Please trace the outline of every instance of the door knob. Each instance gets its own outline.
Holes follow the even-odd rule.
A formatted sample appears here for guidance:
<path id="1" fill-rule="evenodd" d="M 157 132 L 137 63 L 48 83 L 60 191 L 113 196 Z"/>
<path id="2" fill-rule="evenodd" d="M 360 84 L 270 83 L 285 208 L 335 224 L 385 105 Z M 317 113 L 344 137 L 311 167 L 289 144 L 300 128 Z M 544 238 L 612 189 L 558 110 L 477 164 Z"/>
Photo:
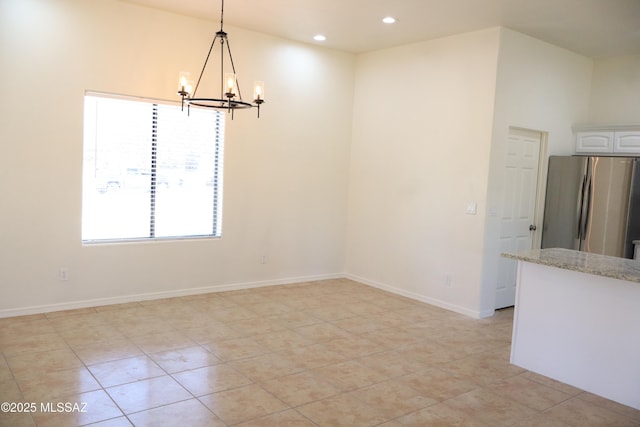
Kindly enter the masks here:
<path id="1" fill-rule="evenodd" d="M 532 225 L 529 226 L 529 230 L 531 231 L 535 231 L 537 228 L 536 226 L 532 224 Z"/>

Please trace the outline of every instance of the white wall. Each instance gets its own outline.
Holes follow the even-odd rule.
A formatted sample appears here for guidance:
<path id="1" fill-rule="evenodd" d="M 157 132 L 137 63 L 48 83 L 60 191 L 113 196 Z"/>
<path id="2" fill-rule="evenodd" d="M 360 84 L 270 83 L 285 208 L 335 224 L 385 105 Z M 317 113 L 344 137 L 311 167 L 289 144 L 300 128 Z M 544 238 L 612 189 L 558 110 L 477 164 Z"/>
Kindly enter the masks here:
<path id="1" fill-rule="evenodd" d="M 589 114 L 589 124 L 640 124 L 640 54 L 610 58 L 602 58 L 594 60 L 593 76 Z"/>
<path id="2" fill-rule="evenodd" d="M 550 154 L 569 154 L 573 151 L 572 125 L 587 119 L 592 61 L 587 58 L 510 30 L 495 28 L 358 56 L 357 65 L 347 247 L 347 271 L 353 278 L 476 317 L 493 313 L 499 256 L 499 223 L 502 199 L 504 148 L 509 127 L 514 126 L 547 132 Z M 464 214 L 469 202 L 478 203 L 478 214 L 474 216 Z"/>
<path id="3" fill-rule="evenodd" d="M 496 93 L 495 115 L 493 121 L 493 131 L 488 195 L 486 209 L 494 213 L 486 216 L 485 231 L 484 264 L 480 289 L 480 311 L 486 313 L 493 309 L 500 256 L 500 223 L 504 182 L 505 150 L 509 127 L 518 127 L 547 133 L 549 155 L 568 155 L 574 153 L 574 139 L 571 125 L 587 121 L 592 65 L 592 60 L 585 57 L 508 29 L 503 28 L 501 31 Z M 543 157 L 541 161 L 545 170 L 547 158 Z M 542 218 L 537 218 L 537 223 L 541 225 Z M 546 182 L 545 176 L 543 171 L 542 181 Z M 537 189 L 544 192 L 544 188 Z"/>
<path id="4" fill-rule="evenodd" d="M 0 291 L 0 316 L 49 309 L 211 289 L 328 277 L 346 272 L 350 277 L 473 316 L 491 314 L 498 258 L 498 217 L 487 213 L 500 210 L 503 149 L 509 125 L 548 132 L 550 154 L 569 154 L 572 150 L 571 124 L 587 122 L 640 122 L 638 56 L 597 60 L 591 81 L 591 60 L 509 30 L 496 28 L 354 56 L 227 26 L 242 83 L 265 79 L 267 102 L 258 121 L 252 112 L 239 112 L 227 128 L 223 239 L 156 243 L 82 246 L 80 241 L 83 97 L 85 89 L 174 100 L 178 71 L 199 72 L 217 23 L 157 11 L 114 0 L 0 0 L 0 116 Z M 68 267 L 71 280 L 61 283 L 57 277 L 59 267 Z M 468 203 L 478 203 L 477 215 L 464 214 Z M 260 264 L 261 255 L 268 256 L 268 264 Z"/>
<path id="5" fill-rule="evenodd" d="M 354 57 L 348 54 L 282 40 L 227 26 L 241 83 L 265 80 L 267 101 L 258 120 L 254 111 L 237 113 L 234 121 L 227 121 L 222 240 L 206 240 L 83 246 L 80 241 L 83 97 L 85 89 L 174 100 L 179 71 L 199 72 L 217 24 L 149 9 L 114 0 L 11 0 L 0 2 L 0 89 L 0 113 L 3 118 L 0 135 L 0 316 L 86 304 L 124 300 L 140 295 L 188 292 L 193 288 L 278 282 L 340 274 L 343 270 L 349 151 L 354 71 Z M 58 267 L 68 267 L 70 280 L 58 281 Z M 267 255 L 268 263 L 260 264 L 261 255 Z"/>
<path id="6" fill-rule="evenodd" d="M 352 278 L 473 316 L 479 316 L 479 287 L 482 268 L 484 209 L 487 187 L 497 60 L 500 31 L 496 28 L 359 55 L 357 65 L 350 180 L 346 271 Z M 479 203 L 478 215 L 465 215 L 467 203 Z"/>

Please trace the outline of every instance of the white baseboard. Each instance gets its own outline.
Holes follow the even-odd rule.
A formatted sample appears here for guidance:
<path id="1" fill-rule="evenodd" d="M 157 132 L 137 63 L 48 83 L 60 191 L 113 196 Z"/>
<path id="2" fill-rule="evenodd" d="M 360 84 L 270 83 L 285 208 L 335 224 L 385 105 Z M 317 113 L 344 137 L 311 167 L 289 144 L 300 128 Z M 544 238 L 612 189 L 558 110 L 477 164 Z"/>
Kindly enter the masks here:
<path id="1" fill-rule="evenodd" d="M 54 312 L 58 311 L 144 301 L 159 299 L 228 291 L 283 285 L 313 281 L 343 278 L 347 278 L 366 285 L 455 312 L 477 319 L 492 316 L 494 311 L 481 312 L 472 310 L 450 303 L 411 292 L 402 289 L 347 273 L 336 273 L 323 275 L 296 277 L 250 282 L 174 290 L 85 300 L 12 309 L 0 310 L 0 318 Z"/>
<path id="2" fill-rule="evenodd" d="M 12 309 L 8 309 L 0 310 L 0 318 L 54 312 L 58 311 L 102 306 L 109 305 L 185 296 L 216 292 L 220 292 L 255 288 L 271 286 L 283 285 L 313 281 L 344 278 L 345 274 L 327 274 L 321 275 L 276 279 L 263 281 L 249 282 L 184 289 L 111 297 L 43 305 Z"/>
<path id="3" fill-rule="evenodd" d="M 477 311 L 436 299 L 432 298 L 385 284 L 350 274 L 345 274 L 344 277 L 361 283 L 405 297 L 432 305 L 477 319 L 493 316 L 495 310 L 487 311 Z"/>

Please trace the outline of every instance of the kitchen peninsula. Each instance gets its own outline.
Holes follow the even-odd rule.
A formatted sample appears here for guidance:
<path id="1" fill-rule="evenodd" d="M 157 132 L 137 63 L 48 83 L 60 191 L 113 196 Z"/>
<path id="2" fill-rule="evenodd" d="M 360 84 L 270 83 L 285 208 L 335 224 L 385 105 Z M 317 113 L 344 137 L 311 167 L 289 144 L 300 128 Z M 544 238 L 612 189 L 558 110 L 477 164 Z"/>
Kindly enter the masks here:
<path id="1" fill-rule="evenodd" d="M 565 249 L 542 249 L 515 253 L 507 253 L 502 256 L 518 260 L 517 286 L 511 354 L 511 363 L 529 370 L 640 410 L 640 261 L 613 257 Z"/>

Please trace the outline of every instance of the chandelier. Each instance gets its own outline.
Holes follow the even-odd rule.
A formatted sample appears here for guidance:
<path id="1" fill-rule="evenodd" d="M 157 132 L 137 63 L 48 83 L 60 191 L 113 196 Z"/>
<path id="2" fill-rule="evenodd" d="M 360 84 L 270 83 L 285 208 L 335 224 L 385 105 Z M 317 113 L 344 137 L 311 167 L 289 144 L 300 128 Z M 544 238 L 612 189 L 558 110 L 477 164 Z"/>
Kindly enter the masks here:
<path id="1" fill-rule="evenodd" d="M 233 112 L 238 109 L 257 108 L 257 117 L 260 117 L 260 107 L 264 102 L 264 82 L 258 81 L 254 82 L 253 102 L 243 101 L 229 42 L 228 35 L 223 29 L 224 7 L 224 0 L 221 1 L 220 30 L 216 32 L 194 89 L 189 72 L 181 72 L 179 78 L 179 89 L 177 93 L 181 96 L 183 110 L 186 103 L 188 111 L 190 106 L 226 110 L 231 113 L 233 118 Z M 220 43 L 220 84 L 218 97 L 198 97 L 197 92 L 206 68 L 217 41 Z M 225 45 L 231 68 L 231 72 L 225 72 Z"/>

